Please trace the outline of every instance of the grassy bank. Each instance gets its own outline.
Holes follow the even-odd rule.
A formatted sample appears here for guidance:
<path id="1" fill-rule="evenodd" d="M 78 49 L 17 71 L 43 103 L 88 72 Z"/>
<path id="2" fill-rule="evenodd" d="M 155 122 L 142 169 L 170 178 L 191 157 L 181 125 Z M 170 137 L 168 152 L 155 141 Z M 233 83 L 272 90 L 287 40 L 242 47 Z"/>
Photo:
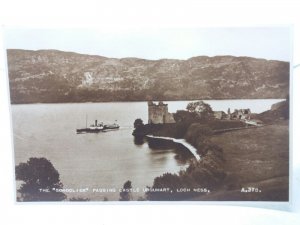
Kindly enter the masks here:
<path id="1" fill-rule="evenodd" d="M 216 191 L 208 195 L 197 198 L 194 200 L 251 200 L 288 201 L 289 167 L 289 148 L 288 121 L 281 121 L 280 123 L 254 129 L 236 131 L 213 136 L 208 139 L 223 149 L 224 165 L 224 170 L 227 174 L 222 186 Z M 243 187 L 245 191 L 249 188 L 256 188 L 249 192 L 241 192 Z"/>
<path id="2" fill-rule="evenodd" d="M 272 125 L 250 129 L 239 130 L 216 135 L 211 135 L 211 129 L 205 125 L 198 124 L 194 124 L 189 127 L 185 136 L 186 140 L 192 144 L 198 149 L 198 154 L 202 155 L 202 160 L 192 162 L 186 170 L 178 174 L 165 174 L 155 179 L 153 186 L 155 188 L 168 188 L 173 191 L 168 193 L 150 192 L 147 196 L 149 200 L 169 200 L 228 201 L 288 201 L 289 167 L 289 146 L 288 121 L 284 120 Z M 210 190 L 209 192 L 181 192 L 176 190 L 183 189 L 196 189 L 198 188 Z"/>

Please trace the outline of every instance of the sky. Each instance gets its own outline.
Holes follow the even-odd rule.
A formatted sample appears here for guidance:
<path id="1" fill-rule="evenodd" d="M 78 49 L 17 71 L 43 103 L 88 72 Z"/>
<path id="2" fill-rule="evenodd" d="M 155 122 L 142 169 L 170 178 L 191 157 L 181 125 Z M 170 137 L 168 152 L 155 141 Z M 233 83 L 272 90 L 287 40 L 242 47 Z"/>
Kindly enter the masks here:
<path id="1" fill-rule="evenodd" d="M 196 56 L 200 56 L 204 55 L 209 56 L 223 55 L 246 56 L 271 60 L 275 60 L 290 61 L 291 52 L 290 27 L 256 27 L 232 28 L 179 28 L 165 29 L 161 28 L 157 29 L 153 28 L 141 29 L 38 29 L 5 29 L 4 41 L 6 49 L 26 49 L 30 50 L 53 49 L 75 52 L 85 54 L 98 55 L 115 58 L 134 57 L 154 60 L 163 58 L 186 59 Z"/>

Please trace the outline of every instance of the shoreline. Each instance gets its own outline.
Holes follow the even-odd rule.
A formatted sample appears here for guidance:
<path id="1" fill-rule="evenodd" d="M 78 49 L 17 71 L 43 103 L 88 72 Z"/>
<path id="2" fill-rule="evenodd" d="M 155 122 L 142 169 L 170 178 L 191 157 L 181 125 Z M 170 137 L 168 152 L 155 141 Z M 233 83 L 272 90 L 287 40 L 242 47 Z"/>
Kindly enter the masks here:
<path id="1" fill-rule="evenodd" d="M 193 155 L 196 159 L 196 160 L 200 160 L 201 159 L 200 155 L 197 154 L 197 149 L 190 144 L 184 139 L 178 139 L 170 137 L 157 136 L 151 135 L 146 135 L 147 138 L 156 139 L 160 139 L 174 142 L 175 143 L 179 144 L 188 149 Z"/>

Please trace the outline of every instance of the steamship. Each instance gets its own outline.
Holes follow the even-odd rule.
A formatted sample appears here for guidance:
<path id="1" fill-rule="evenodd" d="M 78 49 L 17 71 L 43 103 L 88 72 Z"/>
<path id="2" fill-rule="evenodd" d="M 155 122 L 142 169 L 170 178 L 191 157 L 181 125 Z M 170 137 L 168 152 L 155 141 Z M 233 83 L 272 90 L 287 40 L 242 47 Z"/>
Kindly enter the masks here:
<path id="1" fill-rule="evenodd" d="M 86 128 L 76 129 L 76 132 L 79 133 L 95 133 L 104 132 L 108 130 L 112 130 L 119 129 L 120 126 L 116 123 L 110 124 L 104 124 L 103 122 L 99 123 L 95 119 L 95 123 L 90 125 L 88 128 L 86 124 Z"/>

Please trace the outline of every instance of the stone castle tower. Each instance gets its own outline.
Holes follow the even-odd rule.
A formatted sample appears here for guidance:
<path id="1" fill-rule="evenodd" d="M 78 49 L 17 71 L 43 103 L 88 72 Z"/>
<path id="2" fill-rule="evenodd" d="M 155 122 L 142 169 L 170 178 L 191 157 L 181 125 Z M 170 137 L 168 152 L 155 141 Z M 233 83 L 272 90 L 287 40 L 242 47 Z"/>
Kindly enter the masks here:
<path id="1" fill-rule="evenodd" d="M 172 114 L 168 112 L 168 104 L 164 104 L 161 100 L 158 104 L 156 104 L 151 101 L 149 101 L 148 104 L 148 123 L 151 124 L 160 124 L 171 123 L 175 123 L 175 121 Z"/>

